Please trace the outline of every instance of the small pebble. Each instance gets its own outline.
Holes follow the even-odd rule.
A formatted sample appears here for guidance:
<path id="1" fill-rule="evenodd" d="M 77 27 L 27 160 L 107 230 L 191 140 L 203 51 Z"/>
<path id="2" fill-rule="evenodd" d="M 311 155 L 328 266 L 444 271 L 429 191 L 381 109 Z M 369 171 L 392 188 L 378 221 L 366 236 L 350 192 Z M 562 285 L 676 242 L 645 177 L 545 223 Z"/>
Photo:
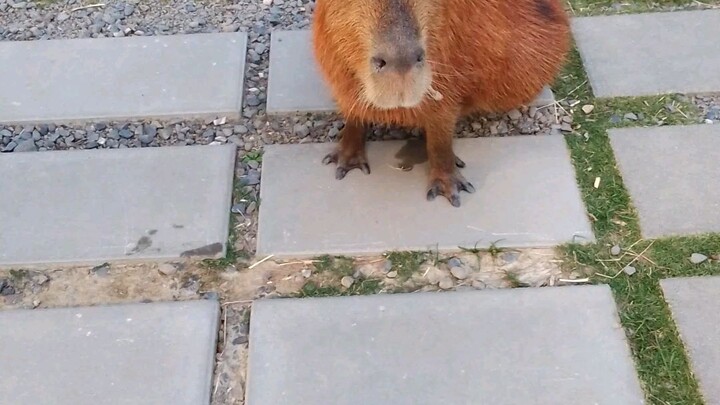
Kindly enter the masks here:
<path id="1" fill-rule="evenodd" d="M 396 278 L 398 276 L 398 272 L 396 271 L 389 271 L 386 276 L 389 278 Z"/>
<path id="2" fill-rule="evenodd" d="M 455 257 L 450 258 L 447 263 L 448 267 L 452 268 L 457 267 L 461 267 L 463 263 L 462 262 L 461 260 Z"/>
<path id="3" fill-rule="evenodd" d="M 444 290 L 448 290 L 452 288 L 454 285 L 453 281 L 449 278 L 443 278 L 438 284 L 440 288 Z"/>
<path id="4" fill-rule="evenodd" d="M 693 253 L 690 258 L 691 263 L 694 264 L 700 264 L 706 261 L 708 258 L 706 255 L 698 253 Z"/>
<path id="5" fill-rule="evenodd" d="M 235 214 L 244 214 L 246 209 L 246 204 L 244 203 L 236 203 L 238 204 L 234 204 L 231 208 L 231 212 Z"/>
<path id="6" fill-rule="evenodd" d="M 304 269 L 301 271 L 301 275 L 305 278 L 307 279 L 307 278 L 311 277 L 312 273 L 312 270 L 308 269 Z"/>
<path id="7" fill-rule="evenodd" d="M 165 275 L 169 276 L 174 274 L 178 271 L 176 267 L 173 265 L 169 263 L 163 263 L 158 266 L 158 268 L 159 272 Z"/>
<path id="8" fill-rule="evenodd" d="M 384 268 L 383 269 L 385 273 L 389 272 L 392 270 L 393 264 L 391 260 L 386 260 L 384 264 Z"/>
<path id="9" fill-rule="evenodd" d="M 632 266 L 629 265 L 624 267 L 623 270 L 627 275 L 632 275 L 636 273 L 636 268 Z"/>
<path id="10" fill-rule="evenodd" d="M 349 276 L 346 276 L 341 279 L 341 283 L 343 287 L 348 288 L 349 288 L 354 284 L 355 280 L 353 277 Z"/>
<path id="11" fill-rule="evenodd" d="M 213 291 L 208 291 L 210 292 L 203 293 L 202 296 L 203 299 L 208 300 L 214 301 L 219 300 L 219 295 L 218 293 Z"/>
<path id="12" fill-rule="evenodd" d="M 103 277 L 109 275 L 110 266 L 108 263 L 104 263 L 104 264 L 94 267 L 91 270 L 92 273 L 98 276 Z"/>
<path id="13" fill-rule="evenodd" d="M 514 109 L 508 112 L 508 114 L 509 118 L 515 121 L 520 119 L 522 117 L 522 113 L 517 109 Z"/>
<path id="14" fill-rule="evenodd" d="M 630 112 L 624 115 L 624 118 L 627 120 L 635 121 L 638 120 L 638 116 L 634 113 Z"/>
<path id="15" fill-rule="evenodd" d="M 468 270 L 464 267 L 452 267 L 450 271 L 452 275 L 456 278 L 460 280 L 463 280 L 467 278 L 469 274 Z"/>
<path id="16" fill-rule="evenodd" d="M 595 108 L 594 105 L 588 104 L 587 104 L 582 107 L 582 111 L 586 114 L 590 114 L 594 109 Z"/>
<path id="17" fill-rule="evenodd" d="M 610 250 L 610 254 L 613 256 L 617 256 L 621 253 L 621 249 L 619 245 L 613 245 Z"/>

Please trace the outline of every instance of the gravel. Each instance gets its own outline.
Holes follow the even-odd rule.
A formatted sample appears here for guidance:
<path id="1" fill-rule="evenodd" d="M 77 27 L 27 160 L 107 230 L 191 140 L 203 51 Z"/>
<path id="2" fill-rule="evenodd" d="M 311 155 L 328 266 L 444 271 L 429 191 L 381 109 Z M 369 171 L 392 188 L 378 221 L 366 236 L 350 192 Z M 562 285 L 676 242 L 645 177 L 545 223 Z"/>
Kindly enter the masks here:
<path id="1" fill-rule="evenodd" d="M 701 114 L 702 120 L 707 124 L 720 124 L 720 94 L 695 96 L 690 99 L 698 108 Z"/>

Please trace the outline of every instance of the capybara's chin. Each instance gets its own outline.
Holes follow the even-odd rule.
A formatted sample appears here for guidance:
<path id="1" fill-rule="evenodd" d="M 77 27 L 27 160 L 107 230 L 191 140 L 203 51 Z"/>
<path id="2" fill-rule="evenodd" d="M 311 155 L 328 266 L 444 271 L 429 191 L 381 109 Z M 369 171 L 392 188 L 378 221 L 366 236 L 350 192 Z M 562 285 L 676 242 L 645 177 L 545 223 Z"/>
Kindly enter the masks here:
<path id="1" fill-rule="evenodd" d="M 369 174 L 369 166 L 365 154 L 365 128 L 372 123 L 420 128 L 424 130 L 429 162 L 429 178 L 428 199 L 442 194 L 455 206 L 459 206 L 459 192 L 475 190 L 459 171 L 462 162 L 453 154 L 452 141 L 456 122 L 463 115 L 474 112 L 504 112 L 532 101 L 545 86 L 554 80 L 564 62 L 570 47 L 569 19 L 560 0 L 317 0 L 313 18 L 313 50 L 318 67 L 346 123 L 337 149 L 323 161 L 338 163 L 336 176 L 341 179 L 350 169 L 359 168 Z"/>

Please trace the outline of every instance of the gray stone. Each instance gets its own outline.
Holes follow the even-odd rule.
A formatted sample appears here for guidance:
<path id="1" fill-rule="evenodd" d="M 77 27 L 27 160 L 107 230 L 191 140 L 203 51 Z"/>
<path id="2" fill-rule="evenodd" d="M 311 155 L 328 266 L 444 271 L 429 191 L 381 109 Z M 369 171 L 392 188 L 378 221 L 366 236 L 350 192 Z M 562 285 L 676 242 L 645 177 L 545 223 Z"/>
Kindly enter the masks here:
<path id="1" fill-rule="evenodd" d="M 355 280 L 353 277 L 349 276 L 346 276 L 341 279 L 341 285 L 346 288 L 349 288 L 354 284 Z"/>
<path id="2" fill-rule="evenodd" d="M 32 139 L 29 139 L 22 141 L 14 148 L 14 152 L 24 152 L 37 151 L 37 147 Z"/>
<path id="3" fill-rule="evenodd" d="M 158 271 L 163 274 L 166 275 L 172 275 L 176 273 L 177 273 L 178 269 L 176 266 L 170 263 L 161 263 L 158 267 Z"/>
<path id="4" fill-rule="evenodd" d="M 690 262 L 693 264 L 700 264 L 708 260 L 708 256 L 698 253 L 692 253 L 690 257 Z"/>
<path id="5" fill-rule="evenodd" d="M 647 238 L 715 232 L 720 232 L 720 188 L 708 185 L 720 184 L 720 139 L 720 126 L 708 125 L 689 125 L 640 128 L 609 129 L 611 144 L 624 182 L 638 212 L 642 234 Z"/>
<path id="6" fill-rule="evenodd" d="M 3 404 L 22 404 L 93 405 L 99 404 L 196 405 L 209 404 L 219 315 L 218 301 L 198 301 L 50 309 L 0 311 L 0 346 L 4 348 L 0 365 L 0 389 Z"/>
<path id="7" fill-rule="evenodd" d="M 0 212 L 0 265 L 68 263 L 101 263 L 114 260 L 141 260 L 177 258 L 182 255 L 216 257 L 225 254 L 235 154 L 233 145 L 172 148 L 158 148 L 69 151 L 55 151 L 51 153 L 11 154 L 0 159 L 0 206 L 5 207 Z"/>
<path id="8" fill-rule="evenodd" d="M 17 147 L 17 143 L 14 141 L 10 141 L 2 150 L 2 152 L 12 152 Z"/>
<path id="9" fill-rule="evenodd" d="M 621 253 L 621 249 L 619 245 L 614 245 L 610 250 L 610 254 L 613 256 L 617 256 Z"/>
<path id="10" fill-rule="evenodd" d="M 453 280 L 449 277 L 444 277 L 439 281 L 438 285 L 441 289 L 445 290 L 449 290 L 453 288 L 454 284 Z"/>
<path id="11" fill-rule="evenodd" d="M 337 108 L 327 85 L 320 74 L 312 52 L 311 32 L 307 30 L 275 30 L 271 35 L 269 77 L 267 101 L 267 114 L 281 114 L 299 112 L 334 112 Z M 554 95 L 547 85 L 542 90 L 538 96 L 530 105 L 537 106 L 545 106 L 554 102 Z"/>
<path id="12" fill-rule="evenodd" d="M 464 280 L 468 277 L 469 273 L 468 269 L 464 267 L 452 267 L 450 270 L 451 274 L 456 278 L 460 280 Z"/>
<path id="13" fill-rule="evenodd" d="M 63 122 L 79 120 L 140 118 L 146 117 L 191 118 L 221 115 L 231 117 L 240 117 L 246 42 L 246 35 L 242 33 L 215 33 L 199 35 L 170 35 L 105 39 L 77 39 L 42 41 L 0 41 L 0 60 L 33 61 L 33 66 L 43 66 L 42 69 L 17 69 L 16 64 L 0 63 L 0 123 L 31 122 Z"/>
<path id="14" fill-rule="evenodd" d="M 635 114 L 631 112 L 624 114 L 624 118 L 627 120 L 635 121 L 639 119 L 638 115 Z"/>
<path id="15" fill-rule="evenodd" d="M 716 42 L 708 42 L 700 39 L 720 37 L 720 10 L 703 10 L 699 11 L 678 11 L 574 18 L 572 22 L 573 35 L 584 63 L 594 94 L 599 97 L 641 96 L 672 93 L 699 93 L 720 91 L 720 48 Z"/>
<path id="16" fill-rule="evenodd" d="M 623 272 L 627 273 L 626 274 L 631 276 L 631 275 L 635 274 L 637 270 L 634 266 L 628 265 L 623 268 Z"/>
<path id="17" fill-rule="evenodd" d="M 321 254 L 377 254 L 397 250 L 456 250 L 459 245 L 489 248 L 491 242 L 501 240 L 498 244 L 507 247 L 546 247 L 573 241 L 581 243 L 594 240 L 563 137 L 518 136 L 501 138 L 456 139 L 455 150 L 468 166 L 462 172 L 478 191 L 472 194 L 462 193 L 462 207 L 456 209 L 443 197 L 428 203 L 425 197 L 427 184 L 426 163 L 418 164 L 411 172 L 395 169 L 399 162 L 394 156 L 406 143 L 401 141 L 369 142 L 368 149 L 371 175 L 355 170 L 339 181 L 334 176 L 335 167 L 322 165 L 321 160 L 335 144 L 269 145 L 265 147 L 260 195 L 258 254 L 295 257 L 303 257 Z"/>
<path id="18" fill-rule="evenodd" d="M 700 389 L 707 404 L 720 404 L 720 336 L 720 286 L 720 277 L 714 277 L 693 277 L 666 279 L 660 281 L 664 296 L 668 303 L 681 338 L 686 348 L 694 374 L 698 381 Z"/>
<path id="19" fill-rule="evenodd" d="M 252 308 L 247 389 L 247 405 L 255 405 L 456 404 L 486 404 L 501 405 L 520 404 L 553 405 L 562 404 L 641 405 L 644 398 L 610 289 L 604 285 L 543 288 L 511 289 L 439 293 L 391 294 L 367 296 L 271 300 L 256 301 Z"/>

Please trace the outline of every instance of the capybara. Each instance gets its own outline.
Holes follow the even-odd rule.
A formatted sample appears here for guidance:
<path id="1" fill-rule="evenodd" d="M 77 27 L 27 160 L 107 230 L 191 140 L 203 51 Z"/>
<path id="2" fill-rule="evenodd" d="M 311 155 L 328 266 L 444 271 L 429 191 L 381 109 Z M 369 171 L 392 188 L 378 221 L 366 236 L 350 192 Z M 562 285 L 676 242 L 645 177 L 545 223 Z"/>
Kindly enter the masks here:
<path id="1" fill-rule="evenodd" d="M 443 195 L 456 207 L 460 206 L 459 191 L 474 192 L 474 186 L 459 173 L 464 163 L 455 156 L 452 145 L 456 123 L 464 115 L 479 112 L 505 112 L 529 102 L 539 94 L 543 86 L 552 82 L 563 64 L 570 47 L 569 20 L 561 0 L 317 0 L 312 26 L 315 59 L 345 121 L 337 148 L 323 159 L 324 164 L 337 163 L 336 178 L 342 179 L 350 169 L 358 168 L 368 175 L 370 171 L 365 150 L 365 131 L 371 123 L 423 129 L 429 164 L 429 184 L 427 200 Z"/>

